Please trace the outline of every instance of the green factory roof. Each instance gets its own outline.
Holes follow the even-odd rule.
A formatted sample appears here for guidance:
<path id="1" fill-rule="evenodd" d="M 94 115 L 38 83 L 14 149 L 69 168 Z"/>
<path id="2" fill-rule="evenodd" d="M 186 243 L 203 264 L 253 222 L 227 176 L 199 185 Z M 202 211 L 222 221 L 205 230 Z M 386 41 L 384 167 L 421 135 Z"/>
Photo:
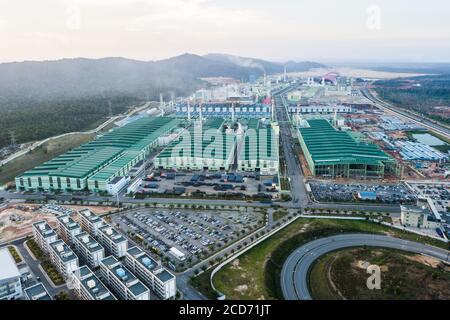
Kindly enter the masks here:
<path id="1" fill-rule="evenodd" d="M 381 165 L 383 161 L 392 161 L 392 158 L 381 150 L 374 144 L 357 141 L 347 132 L 336 130 L 327 120 L 321 119 L 308 120 L 309 127 L 299 129 L 302 137 L 311 156 L 316 165 L 339 164 L 349 163 L 360 164 L 366 164 Z"/>
<path id="2" fill-rule="evenodd" d="M 243 148 L 240 154 L 240 160 L 278 160 L 278 143 L 276 135 L 272 128 L 256 129 L 259 121 L 249 121 L 248 126 L 249 126 L 244 137 L 244 141 Z"/>
<path id="3" fill-rule="evenodd" d="M 235 140 L 235 136 L 232 134 L 220 133 L 222 139 L 216 139 L 217 136 L 205 137 L 205 131 L 199 135 L 193 128 L 184 133 L 189 133 L 189 136 L 183 134 L 177 139 L 173 141 L 159 154 L 157 158 L 172 158 L 173 156 L 186 157 L 202 157 L 207 158 L 222 159 L 224 160 L 228 158 L 230 152 L 232 152 Z M 201 147 L 201 151 L 197 152 Z"/>
<path id="4" fill-rule="evenodd" d="M 167 117 L 157 117 L 155 118 L 145 117 L 98 137 L 94 140 L 54 158 L 53 159 L 26 172 L 21 176 L 43 176 L 45 175 L 78 178 L 84 178 L 95 173 L 99 170 L 98 174 L 103 173 L 106 177 L 108 170 L 112 170 L 114 164 L 118 165 L 135 152 L 139 152 L 152 143 L 163 133 L 174 128 L 179 124 L 180 120 Z"/>

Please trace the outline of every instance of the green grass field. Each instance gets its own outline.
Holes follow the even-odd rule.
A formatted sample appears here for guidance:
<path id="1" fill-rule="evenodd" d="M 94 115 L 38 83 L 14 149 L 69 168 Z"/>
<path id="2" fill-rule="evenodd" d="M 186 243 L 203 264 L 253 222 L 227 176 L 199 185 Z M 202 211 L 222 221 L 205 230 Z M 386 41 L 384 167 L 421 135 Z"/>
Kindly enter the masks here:
<path id="1" fill-rule="evenodd" d="M 414 241 L 419 241 L 441 247 L 448 248 L 447 244 L 434 240 L 366 221 L 305 219 L 301 218 L 241 256 L 236 260 L 222 268 L 215 276 L 213 280 L 217 289 L 226 295 L 227 299 L 235 300 L 262 299 L 282 299 L 280 284 L 280 273 L 284 262 L 291 252 L 303 244 L 321 237 L 348 232 L 358 232 L 386 234 Z M 204 288 L 198 288 L 204 293 Z"/>
<path id="2" fill-rule="evenodd" d="M 93 134 L 89 135 L 85 134 L 78 134 L 76 135 L 71 135 L 51 140 L 41 146 L 26 154 L 8 163 L 0 168 L 0 184 L 4 184 L 13 181 L 15 177 L 30 169 L 47 161 L 80 145 L 90 141 L 96 136 Z"/>

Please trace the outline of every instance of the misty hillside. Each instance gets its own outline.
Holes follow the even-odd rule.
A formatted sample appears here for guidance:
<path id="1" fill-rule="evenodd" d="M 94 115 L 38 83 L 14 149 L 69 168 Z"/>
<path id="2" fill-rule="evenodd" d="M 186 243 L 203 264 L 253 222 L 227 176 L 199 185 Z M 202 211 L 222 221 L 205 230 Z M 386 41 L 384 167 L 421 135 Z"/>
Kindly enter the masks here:
<path id="1" fill-rule="evenodd" d="M 326 66 L 315 62 L 307 62 L 309 61 L 301 62 L 289 61 L 284 63 L 272 62 L 259 59 L 249 58 L 230 55 L 222 54 L 208 54 L 203 57 L 213 60 L 222 62 L 226 62 L 238 65 L 244 67 L 254 68 L 259 70 L 268 74 L 283 73 L 284 70 L 285 65 L 287 72 L 300 72 L 307 71 L 314 68 L 322 68 Z"/>
<path id="2" fill-rule="evenodd" d="M 255 59 L 245 58 L 216 54 L 201 56 L 190 54 L 185 54 L 170 59 L 146 62 L 122 58 L 87 59 L 82 58 L 53 61 L 8 63 L 0 64 L 0 102 L 16 98 L 21 99 L 75 98 L 87 96 L 131 96 L 148 99 L 157 99 L 160 92 L 166 93 L 173 92 L 178 95 L 183 95 L 191 93 L 202 83 L 198 78 L 221 76 L 231 77 L 241 80 L 247 80 L 251 75 L 260 76 L 265 72 L 271 74 L 284 71 L 284 64 Z M 323 66 L 317 63 L 303 62 L 288 62 L 288 71 L 303 71 Z"/>

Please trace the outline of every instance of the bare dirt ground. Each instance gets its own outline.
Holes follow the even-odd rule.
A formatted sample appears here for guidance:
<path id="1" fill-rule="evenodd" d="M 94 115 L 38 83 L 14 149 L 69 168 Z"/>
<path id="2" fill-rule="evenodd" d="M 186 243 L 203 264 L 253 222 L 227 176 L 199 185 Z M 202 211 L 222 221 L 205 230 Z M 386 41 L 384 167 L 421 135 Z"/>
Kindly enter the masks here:
<path id="1" fill-rule="evenodd" d="M 0 210 L 0 243 L 8 242 L 26 236 L 31 235 L 32 231 L 32 225 L 36 222 L 43 220 L 47 221 L 51 227 L 56 227 L 57 221 L 54 214 L 45 212 L 39 209 L 42 205 L 32 204 L 11 204 Z M 76 211 L 87 208 L 97 215 L 116 210 L 115 208 L 104 206 L 63 206 L 69 208 L 70 208 Z"/>
<path id="2" fill-rule="evenodd" d="M 56 219 L 54 215 L 50 213 L 45 213 L 38 210 L 39 205 L 22 205 L 11 205 L 5 208 L 0 211 L 0 243 L 7 242 L 29 235 L 32 231 L 32 224 L 38 221 L 43 220 L 47 221 L 52 227 L 56 227 Z"/>

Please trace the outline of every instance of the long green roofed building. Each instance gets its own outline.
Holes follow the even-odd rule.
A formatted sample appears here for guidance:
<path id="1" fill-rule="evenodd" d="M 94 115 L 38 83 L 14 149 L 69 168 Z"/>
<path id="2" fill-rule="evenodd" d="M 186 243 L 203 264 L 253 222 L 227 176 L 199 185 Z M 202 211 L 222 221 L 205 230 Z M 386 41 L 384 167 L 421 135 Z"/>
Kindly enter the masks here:
<path id="1" fill-rule="evenodd" d="M 224 122 L 224 118 L 210 118 L 200 127 L 192 127 L 185 131 L 175 140 L 170 143 L 155 159 L 154 163 L 156 168 L 167 169 L 192 170 L 208 170 L 212 171 L 229 170 L 233 164 L 234 154 L 236 146 L 236 136 L 231 133 L 225 133 L 223 129 Z"/>
<path id="2" fill-rule="evenodd" d="M 321 119 L 307 120 L 308 125 L 304 127 L 299 128 L 299 139 L 311 172 L 315 176 L 321 176 L 334 178 L 338 177 L 347 178 L 383 178 L 386 172 L 391 172 L 396 175 L 397 165 L 395 160 L 380 149 L 374 144 L 362 141 L 359 141 L 347 132 L 335 129 L 327 120 Z"/>
<path id="3" fill-rule="evenodd" d="M 180 121 L 176 119 L 167 117 L 159 117 L 151 118 L 147 117 L 135 121 L 101 136 L 90 142 L 74 149 L 26 172 L 15 179 L 17 190 L 73 191 L 89 190 L 96 192 L 103 192 L 108 190 L 106 186 L 121 177 L 126 176 L 133 166 L 146 158 L 154 148 L 158 146 L 158 137 L 167 134 L 177 127 Z"/>
<path id="4" fill-rule="evenodd" d="M 247 129 L 244 135 L 238 159 L 238 170 L 240 171 L 259 172 L 264 175 L 274 175 L 279 173 L 279 137 L 277 125 L 260 127 L 260 120 L 256 119 L 250 119 L 247 124 Z"/>

